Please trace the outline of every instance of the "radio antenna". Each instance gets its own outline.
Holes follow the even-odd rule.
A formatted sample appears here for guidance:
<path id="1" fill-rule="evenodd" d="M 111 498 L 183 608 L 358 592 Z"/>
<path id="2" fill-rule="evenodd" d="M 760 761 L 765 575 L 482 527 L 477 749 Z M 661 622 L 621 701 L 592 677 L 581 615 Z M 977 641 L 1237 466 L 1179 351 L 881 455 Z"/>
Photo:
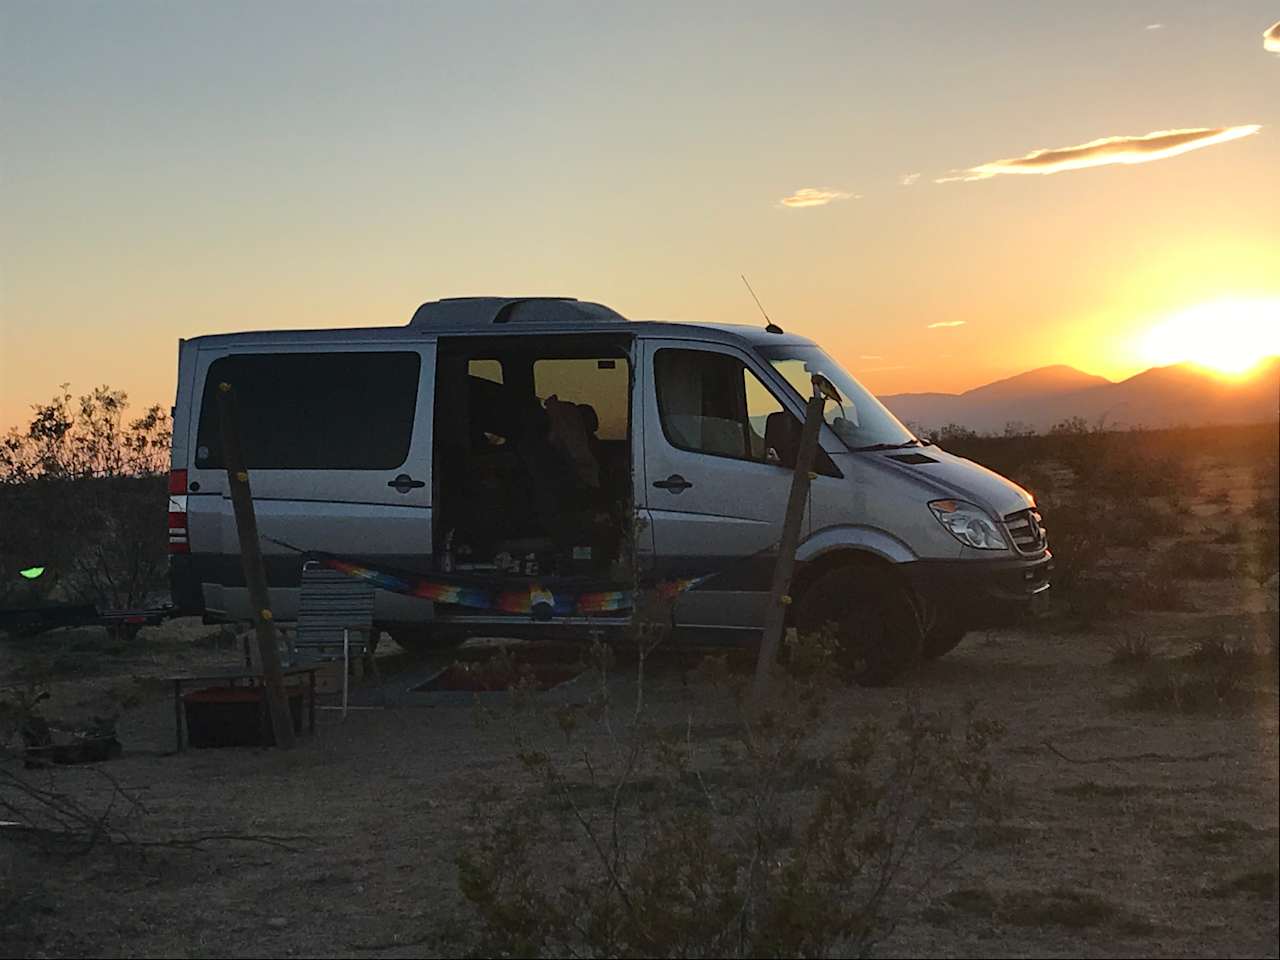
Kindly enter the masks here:
<path id="1" fill-rule="evenodd" d="M 772 322 L 762 305 L 744 274 L 739 274 L 756 304 L 762 315 L 766 321 L 766 332 L 780 334 L 784 332 L 782 328 Z"/>

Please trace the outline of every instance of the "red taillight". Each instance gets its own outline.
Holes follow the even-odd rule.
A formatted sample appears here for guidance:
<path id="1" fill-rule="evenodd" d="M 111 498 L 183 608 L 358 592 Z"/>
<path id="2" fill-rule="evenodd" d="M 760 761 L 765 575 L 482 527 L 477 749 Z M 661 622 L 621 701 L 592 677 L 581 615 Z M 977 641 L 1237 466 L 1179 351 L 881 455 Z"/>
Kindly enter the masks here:
<path id="1" fill-rule="evenodd" d="M 187 523 L 186 500 L 188 471 L 184 470 L 170 470 L 168 484 L 169 503 L 168 522 L 168 531 L 169 537 L 168 550 L 169 554 L 185 554 L 190 552 Z"/>

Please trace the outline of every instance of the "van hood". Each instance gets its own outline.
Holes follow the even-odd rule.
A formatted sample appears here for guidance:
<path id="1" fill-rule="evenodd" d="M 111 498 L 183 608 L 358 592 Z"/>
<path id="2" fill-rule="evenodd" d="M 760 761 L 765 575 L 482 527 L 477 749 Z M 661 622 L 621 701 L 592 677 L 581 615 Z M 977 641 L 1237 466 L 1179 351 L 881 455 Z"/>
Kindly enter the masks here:
<path id="1" fill-rule="evenodd" d="M 968 501 L 984 508 L 999 518 L 1034 506 L 1034 497 L 1027 491 L 1001 475 L 970 460 L 950 454 L 935 445 L 864 454 L 875 462 L 877 468 L 907 476 L 933 494 L 930 499 L 952 498 Z"/>

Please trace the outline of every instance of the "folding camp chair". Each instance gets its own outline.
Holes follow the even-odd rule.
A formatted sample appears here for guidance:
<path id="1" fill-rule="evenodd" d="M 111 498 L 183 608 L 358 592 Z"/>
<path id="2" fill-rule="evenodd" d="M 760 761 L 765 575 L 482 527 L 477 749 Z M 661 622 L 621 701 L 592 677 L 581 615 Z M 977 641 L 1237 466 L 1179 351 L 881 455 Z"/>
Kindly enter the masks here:
<path id="1" fill-rule="evenodd" d="M 352 655 L 363 656 L 372 652 L 374 587 L 340 572 L 327 569 L 310 560 L 303 563 L 297 627 L 292 645 L 292 652 L 295 658 L 304 650 L 319 658 L 335 655 L 340 648 L 342 659 L 342 711 L 344 718 L 348 712 L 350 666 Z"/>

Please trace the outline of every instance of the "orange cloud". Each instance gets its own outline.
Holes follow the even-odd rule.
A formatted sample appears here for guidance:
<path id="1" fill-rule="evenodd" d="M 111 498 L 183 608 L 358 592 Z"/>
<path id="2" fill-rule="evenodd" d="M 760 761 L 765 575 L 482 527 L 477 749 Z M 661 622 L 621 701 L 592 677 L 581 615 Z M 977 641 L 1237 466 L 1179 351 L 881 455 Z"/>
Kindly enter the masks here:
<path id="1" fill-rule="evenodd" d="M 983 180 L 1004 174 L 1046 174 L 1111 164 L 1137 164 L 1171 157 L 1193 150 L 1251 135 L 1262 128 L 1257 124 L 1220 128 L 1200 128 L 1152 132 L 1143 136 L 1127 136 L 1104 138 L 1073 147 L 1037 150 L 1020 157 L 992 161 L 937 179 L 938 183 Z"/>
<path id="2" fill-rule="evenodd" d="M 1270 52 L 1276 53 L 1280 53 L 1280 21 L 1276 21 L 1263 35 L 1263 41 L 1264 49 Z"/>
<path id="3" fill-rule="evenodd" d="M 803 188 L 795 191 L 792 195 L 782 198 L 779 202 L 784 206 L 790 208 L 806 208 L 826 205 L 834 201 L 861 198 L 848 192 L 810 188 Z"/>
<path id="4" fill-rule="evenodd" d="M 927 325 L 927 329 L 934 329 L 958 327 L 966 324 L 966 321 L 960 320 L 956 321 L 935 322 Z"/>

